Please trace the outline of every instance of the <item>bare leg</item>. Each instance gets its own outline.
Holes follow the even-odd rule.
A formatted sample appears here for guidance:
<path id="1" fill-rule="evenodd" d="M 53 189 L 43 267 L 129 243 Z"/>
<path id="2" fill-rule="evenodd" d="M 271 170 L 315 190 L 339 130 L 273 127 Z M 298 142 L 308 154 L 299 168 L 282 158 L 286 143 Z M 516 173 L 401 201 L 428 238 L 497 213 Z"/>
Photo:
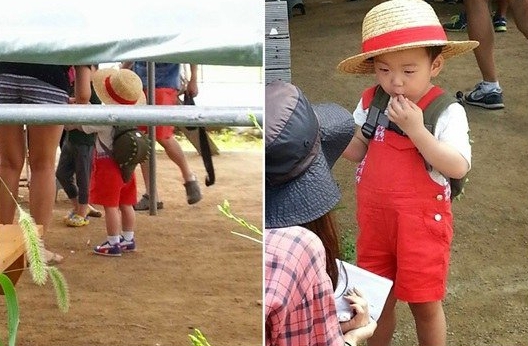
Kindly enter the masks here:
<path id="1" fill-rule="evenodd" d="M 122 230 L 127 231 L 133 231 L 135 228 L 135 212 L 132 205 L 120 205 L 121 216 L 122 222 Z"/>
<path id="2" fill-rule="evenodd" d="M 418 303 L 409 303 L 410 308 L 415 320 L 418 341 L 420 346 L 442 346 L 446 345 L 446 322 L 441 300 L 436 302 Z"/>
<path id="3" fill-rule="evenodd" d="M 119 207 L 111 207 L 105 206 L 105 221 L 107 233 L 108 236 L 116 236 L 120 235 L 121 229 L 121 215 Z"/>
<path id="4" fill-rule="evenodd" d="M 498 0 L 497 3 L 497 9 L 496 13 L 500 15 L 501 17 L 506 18 L 509 4 L 509 0 Z"/>
<path id="5" fill-rule="evenodd" d="M 146 194 L 149 195 L 150 195 L 150 188 L 149 184 L 150 178 L 149 165 L 149 161 L 146 161 L 140 164 L 140 165 L 143 178 L 145 187 Z M 157 190 L 156 193 L 156 200 L 158 200 L 157 196 Z"/>
<path id="6" fill-rule="evenodd" d="M 0 183 L 0 224 L 10 224 L 14 222 L 15 210 L 15 203 L 12 198 L 11 194 L 16 198 L 18 194 L 19 181 L 25 158 L 25 148 L 23 126 L 17 125 L 0 126 L 0 176 L 7 186 L 8 192 L 4 185 Z"/>
<path id="7" fill-rule="evenodd" d="M 171 160 L 176 163 L 179 168 L 181 172 L 182 177 L 185 182 L 193 180 L 193 174 L 188 164 L 183 151 L 181 147 L 174 137 L 163 139 L 159 139 L 158 142 L 164 148 L 166 153 Z"/>
<path id="8" fill-rule="evenodd" d="M 491 82 L 498 82 L 495 66 L 494 55 L 494 29 L 489 14 L 488 0 L 464 0 L 464 4 L 468 23 L 468 36 L 470 40 L 475 40 L 480 42 L 480 44 L 474 51 L 475 57 L 484 81 Z"/>
<path id="9" fill-rule="evenodd" d="M 30 194 L 29 200 L 30 212 L 37 224 L 42 224 L 45 232 L 48 230 L 52 217 L 55 193 L 55 157 L 63 127 L 62 125 L 48 125 L 44 126 L 29 126 L 29 157 L 31 173 Z"/>
<path id="10" fill-rule="evenodd" d="M 528 39 L 528 0 L 511 0 L 510 6 L 512 10 L 517 28 L 522 32 L 524 36 Z"/>
<path id="11" fill-rule="evenodd" d="M 367 346 L 387 346 L 391 344 L 392 338 L 396 325 L 396 315 L 395 311 L 396 299 L 394 296 L 392 289 L 388 297 L 382 313 L 378 321 L 378 325 L 372 337 L 367 340 Z"/>

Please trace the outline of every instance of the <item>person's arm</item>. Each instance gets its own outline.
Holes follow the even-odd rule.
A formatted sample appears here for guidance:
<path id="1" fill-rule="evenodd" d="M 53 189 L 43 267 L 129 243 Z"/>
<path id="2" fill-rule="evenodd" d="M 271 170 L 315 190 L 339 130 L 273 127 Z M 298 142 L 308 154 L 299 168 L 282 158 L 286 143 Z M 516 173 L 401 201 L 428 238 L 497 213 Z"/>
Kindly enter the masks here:
<path id="1" fill-rule="evenodd" d="M 387 108 L 389 119 L 399 126 L 411 140 L 427 162 L 444 175 L 451 178 L 461 179 L 469 169 L 469 164 L 463 156 L 452 146 L 444 142 L 440 142 L 423 124 L 423 112 L 418 106 L 408 99 L 401 95 L 391 100 Z"/>
<path id="2" fill-rule="evenodd" d="M 91 96 L 91 75 L 92 71 L 89 65 L 79 65 L 75 67 L 75 77 L 74 90 L 75 102 L 73 103 L 80 104 L 89 104 Z"/>
<path id="3" fill-rule="evenodd" d="M 121 69 L 132 69 L 134 62 L 132 61 L 125 61 L 123 62 L 119 65 L 120 70 Z"/>
<path id="4" fill-rule="evenodd" d="M 354 312 L 354 316 L 349 321 L 340 323 L 343 334 L 343 338 L 347 346 L 354 346 L 359 342 L 371 337 L 377 325 L 375 321 L 370 317 L 368 303 L 363 297 L 363 294 L 357 289 L 355 288 L 344 297 L 350 304 L 350 308 Z"/>
<path id="5" fill-rule="evenodd" d="M 360 162 L 364 157 L 368 148 L 369 141 L 365 138 L 361 132 L 361 128 L 358 126 L 356 126 L 356 130 L 352 139 L 345 150 L 343 152 L 341 156 L 353 162 Z"/>
<path id="6" fill-rule="evenodd" d="M 196 97 L 198 95 L 197 76 L 197 65 L 193 64 L 190 64 L 190 70 L 191 74 L 190 79 L 187 85 L 187 91 L 192 97 Z"/>
<path id="7" fill-rule="evenodd" d="M 377 326 L 377 323 L 371 319 L 367 325 L 349 331 L 343 335 L 343 339 L 345 343 L 345 346 L 356 346 L 358 342 L 360 342 L 369 338 L 372 336 Z"/>

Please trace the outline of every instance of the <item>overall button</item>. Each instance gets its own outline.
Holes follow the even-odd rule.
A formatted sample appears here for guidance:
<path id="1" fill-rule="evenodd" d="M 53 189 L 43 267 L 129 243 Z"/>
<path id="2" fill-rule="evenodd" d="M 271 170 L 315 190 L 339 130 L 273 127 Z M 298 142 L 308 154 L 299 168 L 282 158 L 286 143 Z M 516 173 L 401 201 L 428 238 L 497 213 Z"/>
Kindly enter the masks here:
<path id="1" fill-rule="evenodd" d="M 439 194 L 436 196 L 436 198 L 438 201 L 442 201 L 443 199 L 443 195 Z"/>
<path id="2" fill-rule="evenodd" d="M 440 221 L 442 218 L 443 217 L 439 214 L 435 214 L 434 218 L 436 222 L 437 221 Z"/>

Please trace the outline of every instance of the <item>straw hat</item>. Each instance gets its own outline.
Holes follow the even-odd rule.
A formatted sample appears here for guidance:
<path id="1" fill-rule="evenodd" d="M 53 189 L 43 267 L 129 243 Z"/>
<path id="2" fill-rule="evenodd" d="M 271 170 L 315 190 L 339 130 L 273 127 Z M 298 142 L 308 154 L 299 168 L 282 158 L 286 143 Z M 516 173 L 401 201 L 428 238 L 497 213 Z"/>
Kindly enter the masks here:
<path id="1" fill-rule="evenodd" d="M 109 68 L 96 71 L 93 76 L 93 86 L 97 95 L 104 104 L 140 105 L 145 104 L 146 100 L 143 90 L 143 86 L 140 77 L 132 71 L 127 69 L 118 69 Z"/>
<path id="2" fill-rule="evenodd" d="M 453 57 L 472 50 L 478 46 L 478 41 L 448 41 L 443 28 L 434 10 L 425 0 L 390 0 L 377 5 L 368 12 L 364 19 L 362 29 L 362 53 L 350 57 L 339 63 L 338 68 L 341 72 L 361 74 L 374 73 L 373 62 L 371 58 L 385 53 L 420 47 L 435 46 L 443 46 L 442 54 L 445 59 Z"/>
<path id="3" fill-rule="evenodd" d="M 341 196 L 339 188 L 332 175 L 331 169 L 347 146 L 352 138 L 354 130 L 354 119 L 348 111 L 339 105 L 331 103 L 312 105 L 297 86 L 281 81 L 275 81 L 266 85 L 265 96 L 266 100 L 265 107 L 265 224 L 265 228 L 285 227 L 303 224 L 317 219 L 335 207 Z"/>

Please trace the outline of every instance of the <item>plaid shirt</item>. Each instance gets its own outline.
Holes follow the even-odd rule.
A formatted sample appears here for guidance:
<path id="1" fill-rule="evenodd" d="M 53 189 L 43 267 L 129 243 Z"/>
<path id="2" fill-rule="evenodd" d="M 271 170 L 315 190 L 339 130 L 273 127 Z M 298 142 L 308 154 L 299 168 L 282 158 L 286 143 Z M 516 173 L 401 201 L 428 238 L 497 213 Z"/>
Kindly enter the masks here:
<path id="1" fill-rule="evenodd" d="M 320 240 L 313 232 L 301 227 L 287 227 L 289 228 L 265 229 L 265 319 L 266 346 L 327 346 L 336 345 L 340 346 L 344 344 L 337 317 L 331 281 L 325 270 L 325 250 Z"/>

